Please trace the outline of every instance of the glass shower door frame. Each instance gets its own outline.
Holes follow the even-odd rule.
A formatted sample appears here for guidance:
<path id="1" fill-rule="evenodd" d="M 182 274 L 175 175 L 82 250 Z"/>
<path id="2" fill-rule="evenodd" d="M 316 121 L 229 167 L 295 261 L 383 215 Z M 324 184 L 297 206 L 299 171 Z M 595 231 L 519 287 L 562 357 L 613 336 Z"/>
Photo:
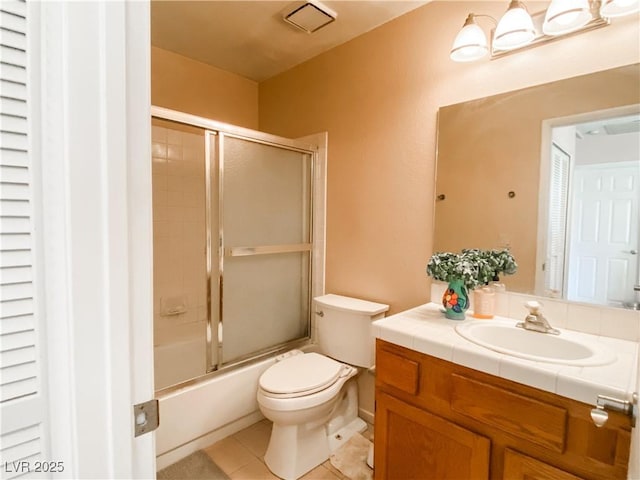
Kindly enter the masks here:
<path id="1" fill-rule="evenodd" d="M 269 140 L 219 130 L 205 132 L 205 158 L 206 196 L 207 296 L 208 300 L 207 325 L 207 374 L 232 365 L 237 366 L 272 354 L 277 351 L 288 349 L 299 343 L 308 341 L 311 335 L 311 314 L 313 273 L 314 205 L 315 168 L 317 155 L 315 151 L 299 147 L 291 140 L 271 136 Z M 310 166 L 308 176 L 309 191 L 307 197 L 308 227 L 307 242 L 292 244 L 245 246 L 235 246 L 227 247 L 224 240 L 224 146 L 225 138 L 233 138 L 301 153 L 309 156 Z M 307 336 L 280 344 L 252 353 L 228 363 L 223 362 L 224 300 L 224 278 L 225 258 L 232 257 L 276 254 L 292 252 L 308 252 L 307 313 L 306 326 Z M 214 193 L 217 189 L 218 194 L 216 210 L 213 206 Z"/>

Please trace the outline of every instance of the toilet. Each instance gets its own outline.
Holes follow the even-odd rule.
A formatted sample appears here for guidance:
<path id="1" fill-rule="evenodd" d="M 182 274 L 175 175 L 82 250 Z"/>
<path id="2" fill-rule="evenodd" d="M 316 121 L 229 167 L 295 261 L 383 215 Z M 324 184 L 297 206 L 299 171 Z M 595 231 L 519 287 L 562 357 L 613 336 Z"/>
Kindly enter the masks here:
<path id="1" fill-rule="evenodd" d="M 374 338 L 371 322 L 382 317 L 390 306 L 353 298 L 329 294 L 314 298 L 318 345 L 321 353 L 304 353 L 298 350 L 285 353 L 276 359 L 276 363 L 265 371 L 259 379 L 257 398 L 260 409 L 264 416 L 273 422 L 273 428 L 264 460 L 269 469 L 277 476 L 286 480 L 295 480 L 322 463 L 339 447 L 355 434 L 366 429 L 366 423 L 358 417 L 357 367 L 368 368 L 373 367 L 375 358 Z"/>

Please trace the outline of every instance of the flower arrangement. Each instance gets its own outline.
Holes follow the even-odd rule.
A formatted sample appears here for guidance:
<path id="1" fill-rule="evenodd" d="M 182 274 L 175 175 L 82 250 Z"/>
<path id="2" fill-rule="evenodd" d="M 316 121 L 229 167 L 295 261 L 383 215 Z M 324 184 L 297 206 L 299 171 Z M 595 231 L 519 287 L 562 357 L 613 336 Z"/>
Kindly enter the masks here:
<path id="1" fill-rule="evenodd" d="M 428 263 L 426 270 L 428 275 L 439 281 L 450 282 L 456 280 L 461 280 L 467 289 L 471 290 L 481 285 L 487 284 L 491 281 L 498 281 L 501 274 L 514 274 L 517 270 L 517 263 L 508 249 L 497 250 L 463 249 L 461 253 L 441 252 L 433 254 Z"/>

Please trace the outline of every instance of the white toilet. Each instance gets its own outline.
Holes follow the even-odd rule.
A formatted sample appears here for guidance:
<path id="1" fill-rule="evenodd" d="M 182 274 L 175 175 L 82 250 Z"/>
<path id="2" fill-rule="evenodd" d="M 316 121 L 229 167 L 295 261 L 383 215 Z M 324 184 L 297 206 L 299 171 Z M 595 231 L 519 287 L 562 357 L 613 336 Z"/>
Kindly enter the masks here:
<path id="1" fill-rule="evenodd" d="M 355 434 L 366 429 L 366 423 L 358 417 L 357 385 L 354 378 L 358 371 L 354 366 L 369 368 L 374 365 L 375 351 L 371 322 L 383 317 L 389 306 L 382 304 L 330 294 L 314 298 L 314 302 L 319 346 L 323 354 L 294 351 L 282 355 L 277 363 L 265 371 L 260 378 L 257 397 L 260 409 L 264 416 L 273 422 L 273 429 L 265 457 L 265 463 L 274 474 L 286 480 L 295 480 L 328 459 L 331 453 Z"/>

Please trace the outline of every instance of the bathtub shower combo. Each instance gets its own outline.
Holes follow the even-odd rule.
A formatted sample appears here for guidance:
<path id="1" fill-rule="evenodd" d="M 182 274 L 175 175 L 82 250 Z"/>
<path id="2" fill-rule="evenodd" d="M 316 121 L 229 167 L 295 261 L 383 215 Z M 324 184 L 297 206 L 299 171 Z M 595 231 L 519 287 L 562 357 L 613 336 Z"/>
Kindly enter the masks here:
<path id="1" fill-rule="evenodd" d="M 295 140 L 283 138 L 153 106 L 152 131 L 154 258 L 154 345 L 155 385 L 160 404 L 161 425 L 157 434 L 158 468 L 262 418 L 255 400 L 259 375 L 275 362 L 274 356 L 293 348 L 304 348 L 311 337 L 311 298 L 323 293 L 324 155 L 325 134 Z"/>

